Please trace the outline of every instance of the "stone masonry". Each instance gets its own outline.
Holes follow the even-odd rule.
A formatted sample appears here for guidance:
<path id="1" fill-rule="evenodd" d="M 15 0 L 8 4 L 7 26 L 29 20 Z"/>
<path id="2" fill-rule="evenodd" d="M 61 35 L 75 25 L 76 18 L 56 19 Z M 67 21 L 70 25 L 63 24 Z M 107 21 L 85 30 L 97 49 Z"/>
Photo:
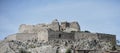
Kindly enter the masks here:
<path id="1" fill-rule="evenodd" d="M 111 49 L 116 45 L 116 36 L 111 34 L 100 33 L 96 33 L 84 32 L 80 30 L 80 24 L 79 26 L 78 22 L 74 21 L 75 22 L 58 22 L 58 20 L 57 19 L 53 20 L 50 24 L 41 24 L 31 25 L 21 24 L 19 28 L 19 32 L 15 34 L 9 35 L 11 36 L 6 37 L 6 40 L 10 41 L 12 40 L 23 41 L 34 40 L 41 41 L 50 42 L 48 43 L 53 45 L 55 44 L 51 44 L 58 40 L 58 43 L 60 39 L 61 42 L 66 42 L 62 44 L 65 44 L 69 42 L 71 44 L 68 44 L 68 45 L 72 44 L 71 45 L 75 48 L 74 49 L 80 50 L 80 51 L 93 49 L 93 50 L 97 49 L 98 50 L 108 50 L 108 48 Z M 93 47 L 90 47 L 90 45 L 93 45 Z M 53 42 L 51 43 L 52 40 Z M 107 45 L 104 44 L 109 44 Z M 83 44 L 85 45 L 82 45 Z M 99 45 L 100 44 L 102 45 Z M 80 47 L 81 46 L 83 47 Z"/>

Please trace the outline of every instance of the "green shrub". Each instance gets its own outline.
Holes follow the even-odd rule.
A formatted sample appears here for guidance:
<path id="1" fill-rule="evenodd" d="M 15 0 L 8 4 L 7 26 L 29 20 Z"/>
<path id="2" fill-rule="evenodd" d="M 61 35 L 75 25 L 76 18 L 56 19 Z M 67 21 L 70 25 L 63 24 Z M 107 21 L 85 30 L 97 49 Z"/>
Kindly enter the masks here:
<path id="1" fill-rule="evenodd" d="M 67 49 L 65 53 L 71 53 L 71 49 Z"/>
<path id="2" fill-rule="evenodd" d="M 90 31 L 86 30 L 83 32 L 90 33 Z"/>
<path id="3" fill-rule="evenodd" d="M 31 48 L 35 48 L 36 46 L 32 44 L 30 44 L 29 47 Z"/>
<path id="4" fill-rule="evenodd" d="M 21 49 L 20 48 L 19 53 L 32 53 L 30 52 L 29 52 L 23 49 Z"/>
<path id="5" fill-rule="evenodd" d="M 117 50 L 115 46 L 113 46 L 112 48 L 112 52 L 113 51 Z"/>

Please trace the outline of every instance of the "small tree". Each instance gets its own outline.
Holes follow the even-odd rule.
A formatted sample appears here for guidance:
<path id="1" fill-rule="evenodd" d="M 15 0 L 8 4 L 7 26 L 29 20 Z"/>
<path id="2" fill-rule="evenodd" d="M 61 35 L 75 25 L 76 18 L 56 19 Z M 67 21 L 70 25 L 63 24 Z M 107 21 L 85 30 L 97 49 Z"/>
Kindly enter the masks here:
<path id="1" fill-rule="evenodd" d="M 90 31 L 86 30 L 83 32 L 90 33 Z"/>

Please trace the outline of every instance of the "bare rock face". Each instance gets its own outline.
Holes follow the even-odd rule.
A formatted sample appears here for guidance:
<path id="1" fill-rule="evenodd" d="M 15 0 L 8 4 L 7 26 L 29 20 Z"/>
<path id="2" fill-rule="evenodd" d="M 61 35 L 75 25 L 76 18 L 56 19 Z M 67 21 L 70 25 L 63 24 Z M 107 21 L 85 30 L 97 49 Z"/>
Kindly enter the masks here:
<path id="1" fill-rule="evenodd" d="M 20 53 L 24 52 L 29 53 L 66 53 L 69 48 L 70 53 L 71 52 L 76 51 L 78 51 L 74 49 L 85 50 L 96 50 L 101 51 L 105 50 L 110 51 L 108 50 L 112 49 L 112 47 L 111 43 L 107 42 L 102 41 L 104 42 L 102 42 L 98 40 L 94 41 L 96 40 L 88 40 L 84 39 L 80 39 L 78 40 L 73 41 L 69 40 L 52 40 L 47 42 L 41 41 L 39 41 L 35 40 L 37 41 L 32 40 L 24 41 L 20 41 L 14 40 L 6 42 L 7 41 L 3 41 L 1 45 L 0 43 L 0 52 L 3 53 Z M 89 51 L 94 53 L 97 51 Z"/>
<path id="2" fill-rule="evenodd" d="M 50 45 L 47 45 L 43 46 L 30 49 L 27 49 L 32 52 L 30 53 L 56 53 L 56 48 L 54 48 Z"/>
<path id="3" fill-rule="evenodd" d="M 8 46 L 10 45 L 6 44 L 0 48 L 0 52 L 3 53 L 16 53 Z"/>
<path id="4" fill-rule="evenodd" d="M 9 41 L 8 43 L 5 39 L 4 41 L 1 41 L 0 46 L 0 53 L 15 53 L 9 46 Z"/>

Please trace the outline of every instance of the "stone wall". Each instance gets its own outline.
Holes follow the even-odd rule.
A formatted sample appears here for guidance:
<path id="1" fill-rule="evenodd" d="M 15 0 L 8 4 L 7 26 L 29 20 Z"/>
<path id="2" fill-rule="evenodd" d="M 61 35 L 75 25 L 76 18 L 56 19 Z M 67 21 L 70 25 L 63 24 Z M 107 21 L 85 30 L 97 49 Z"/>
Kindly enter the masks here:
<path id="1" fill-rule="evenodd" d="M 48 29 L 48 26 L 44 24 L 31 25 L 21 24 L 19 28 L 19 33 L 38 33 L 38 32 L 43 30 L 41 29 Z"/>
<path id="2" fill-rule="evenodd" d="M 15 34 L 16 36 L 16 40 L 24 41 L 29 40 L 33 40 L 37 39 L 37 34 L 33 33 L 17 33 Z"/>
<path id="3" fill-rule="evenodd" d="M 79 22 L 61 22 L 61 24 L 59 24 L 59 23 L 56 19 L 51 22 L 53 23 L 47 24 L 41 24 L 31 25 L 21 24 L 19 28 L 19 33 L 38 33 L 38 32 L 42 30 L 40 29 L 50 29 L 56 31 L 62 31 L 67 32 L 76 31 L 80 31 L 80 27 L 78 23 Z"/>
<path id="4" fill-rule="evenodd" d="M 20 25 L 19 32 L 20 33 L 15 35 L 19 35 L 15 38 L 21 40 L 22 40 L 26 39 L 24 40 L 28 39 L 32 39 L 34 37 L 39 39 L 37 40 L 46 40 L 44 41 L 59 39 L 75 40 L 83 39 L 90 40 L 99 40 L 105 42 L 110 42 L 113 44 L 111 45 L 116 45 L 116 36 L 114 35 L 100 33 L 96 33 L 82 32 L 80 31 L 80 27 L 78 23 L 79 22 L 61 22 L 61 24 L 59 24 L 59 23 L 56 19 L 51 22 L 53 23 L 47 24 L 42 24 L 32 25 L 28 25 L 24 24 Z M 11 38 L 15 39 L 14 38 L 12 38 L 16 36 L 12 36 L 8 39 L 13 39 Z M 32 35 L 27 35 L 30 34 Z M 25 38 L 22 38 L 23 37 Z"/>
<path id="5" fill-rule="evenodd" d="M 38 37 L 38 40 L 43 40 L 48 41 L 48 31 L 50 30 L 46 29 L 42 29 L 41 31 L 37 33 Z"/>
<path id="6" fill-rule="evenodd" d="M 34 27 L 33 25 L 32 25 L 21 24 L 19 28 L 19 32 L 22 33 L 34 33 L 32 32 Z"/>
<path id="7" fill-rule="evenodd" d="M 67 29 L 70 25 L 70 23 L 66 22 L 61 22 L 61 23 L 60 27 L 61 25 L 60 30 L 62 31 L 66 30 L 66 27 Z"/>
<path id="8" fill-rule="evenodd" d="M 36 33 L 18 33 L 10 35 L 4 39 L 8 41 L 15 40 L 23 41 L 30 40 L 34 40 L 38 38 Z"/>
<path id="9" fill-rule="evenodd" d="M 70 23 L 70 28 L 73 28 L 77 30 L 75 31 L 80 31 L 80 24 L 79 26 L 78 22 L 75 21 Z"/>
<path id="10" fill-rule="evenodd" d="M 97 33 L 98 37 L 99 40 L 103 41 L 110 42 L 114 45 L 116 45 L 116 36 L 114 35 L 101 33 Z"/>
<path id="11" fill-rule="evenodd" d="M 98 39 L 97 34 L 92 33 L 80 32 L 75 32 L 75 39 L 84 39 L 93 40 L 97 40 Z"/>
<path id="12" fill-rule="evenodd" d="M 76 31 L 80 31 L 80 27 L 78 23 L 79 22 L 61 22 L 60 29 L 60 30 L 66 32 Z"/>
<path id="13" fill-rule="evenodd" d="M 72 33 L 67 33 L 59 31 L 55 32 L 56 31 L 51 31 L 47 34 L 49 34 L 49 38 L 48 36 L 49 40 L 61 39 L 74 40 L 74 34 Z"/>
<path id="14" fill-rule="evenodd" d="M 10 34 L 12 35 L 8 35 L 8 37 L 4 38 L 8 41 L 13 40 L 16 40 L 16 34 Z"/>
<path id="15" fill-rule="evenodd" d="M 55 31 L 60 31 L 60 27 L 59 23 L 57 19 L 55 19 L 55 21 L 54 19 L 50 25 L 48 25 L 49 28 Z"/>

